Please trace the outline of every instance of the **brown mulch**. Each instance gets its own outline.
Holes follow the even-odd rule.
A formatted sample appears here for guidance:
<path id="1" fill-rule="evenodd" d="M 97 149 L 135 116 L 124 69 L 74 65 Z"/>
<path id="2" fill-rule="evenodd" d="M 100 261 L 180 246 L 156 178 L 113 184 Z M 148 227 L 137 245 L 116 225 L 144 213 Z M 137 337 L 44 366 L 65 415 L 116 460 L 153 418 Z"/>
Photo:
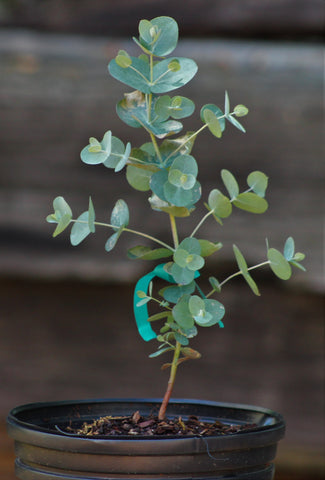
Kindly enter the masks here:
<path id="1" fill-rule="evenodd" d="M 178 417 L 174 419 L 167 418 L 161 422 L 157 416 L 150 415 L 144 418 L 138 411 L 130 416 L 120 416 L 116 417 L 108 416 L 102 417 L 93 421 L 93 423 L 84 423 L 80 429 L 74 429 L 68 426 L 66 433 L 73 433 L 79 435 L 94 436 L 98 435 L 111 436 L 134 436 L 138 435 L 151 436 L 157 435 L 158 436 L 168 435 L 177 436 L 201 436 L 222 435 L 236 433 L 240 431 L 255 428 L 256 424 L 236 425 L 228 425 L 218 421 L 211 423 L 202 421 L 197 417 L 193 415 L 185 419 Z"/>

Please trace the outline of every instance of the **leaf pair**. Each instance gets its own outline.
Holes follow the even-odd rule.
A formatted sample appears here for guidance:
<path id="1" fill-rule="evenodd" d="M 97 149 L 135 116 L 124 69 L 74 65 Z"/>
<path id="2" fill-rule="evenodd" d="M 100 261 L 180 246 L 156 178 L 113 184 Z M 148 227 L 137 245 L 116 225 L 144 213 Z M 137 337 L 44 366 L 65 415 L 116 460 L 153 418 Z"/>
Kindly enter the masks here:
<path id="1" fill-rule="evenodd" d="M 152 68 L 152 76 L 150 65 L 147 60 L 141 57 L 137 57 L 129 56 L 127 61 L 121 67 L 121 54 L 119 54 L 116 59 L 111 60 L 108 66 L 109 73 L 116 79 L 125 84 L 145 94 L 157 94 L 166 93 L 179 88 L 188 83 L 195 75 L 198 69 L 197 65 L 192 59 L 180 57 L 169 58 L 156 62 Z"/>
<path id="2" fill-rule="evenodd" d="M 177 284 L 186 285 L 190 283 L 194 280 L 196 272 L 202 268 L 205 263 L 204 259 L 201 255 L 201 246 L 198 240 L 194 238 L 188 237 L 183 240 L 179 245 L 175 251 L 173 257 L 174 262 L 172 266 L 170 271 L 174 279 Z"/>
<path id="3" fill-rule="evenodd" d="M 221 177 L 229 195 L 229 198 L 216 188 L 210 192 L 208 199 L 208 207 L 214 214 L 217 220 L 222 223 L 220 219 L 229 217 L 232 212 L 232 205 L 233 205 L 240 209 L 257 214 L 263 213 L 268 209 L 268 204 L 264 197 L 268 182 L 268 178 L 264 173 L 257 171 L 252 172 L 247 178 L 247 182 L 249 187 L 249 191 L 240 193 L 238 182 L 230 171 L 223 169 L 221 172 Z"/>
<path id="4" fill-rule="evenodd" d="M 234 126 L 238 129 L 244 133 L 246 132 L 245 128 L 233 116 L 241 117 L 248 114 L 248 109 L 243 105 L 238 105 L 234 107 L 234 111 L 230 113 L 230 106 L 228 93 L 226 91 L 225 96 L 225 110 L 224 114 L 220 108 L 213 104 L 208 104 L 203 106 L 200 113 L 201 119 L 208 127 L 211 133 L 218 138 L 221 138 L 222 134 L 225 129 L 227 119 Z"/>
<path id="5" fill-rule="evenodd" d="M 120 236 L 125 228 L 129 223 L 129 210 L 127 205 L 124 200 L 120 199 L 116 203 L 112 211 L 111 216 L 110 222 L 113 229 L 116 232 L 110 236 L 107 241 L 105 245 L 105 250 L 108 252 L 112 250 L 115 246 Z"/>
<path id="6" fill-rule="evenodd" d="M 274 248 L 268 248 L 267 255 L 270 265 L 270 267 L 275 275 L 279 278 L 283 280 L 288 280 L 291 276 L 292 272 L 291 265 L 295 266 L 301 270 L 305 271 L 305 269 L 299 262 L 305 259 L 305 255 L 299 252 L 295 253 L 295 245 L 294 240 L 291 236 L 286 240 L 284 248 L 283 254 L 278 250 Z"/>
<path id="7" fill-rule="evenodd" d="M 75 220 L 71 230 L 70 237 L 71 244 L 74 246 L 78 245 L 91 233 L 95 233 L 95 212 L 91 198 L 89 198 L 89 205 L 88 210 L 84 212 Z M 57 223 L 57 226 L 53 234 L 54 237 L 63 232 L 72 221 L 72 212 L 68 204 L 63 197 L 56 197 L 53 202 L 54 214 L 50 214 L 47 218 L 48 223 Z"/>
<path id="8" fill-rule="evenodd" d="M 181 328 L 188 329 L 192 328 L 196 324 L 203 327 L 209 327 L 219 323 L 223 327 L 221 320 L 225 313 L 225 308 L 220 302 L 210 299 L 203 299 L 196 295 L 192 295 L 184 294 L 172 310 L 174 320 Z"/>
<path id="9" fill-rule="evenodd" d="M 160 199 L 178 207 L 186 207 L 195 203 L 198 201 L 201 195 L 201 188 L 199 182 L 197 182 L 196 178 L 198 171 L 197 163 L 192 155 L 178 155 L 168 169 L 160 170 L 152 175 L 150 182 L 151 189 Z"/>
<path id="10" fill-rule="evenodd" d="M 80 155 L 83 162 L 91 165 L 102 164 L 108 168 L 113 168 L 117 172 L 123 169 L 129 158 L 131 151 L 131 145 L 129 141 L 125 147 L 123 142 L 116 137 L 112 136 L 111 131 L 107 131 L 104 135 L 102 140 L 100 143 L 95 137 L 91 137 L 87 146 L 83 148 Z"/>

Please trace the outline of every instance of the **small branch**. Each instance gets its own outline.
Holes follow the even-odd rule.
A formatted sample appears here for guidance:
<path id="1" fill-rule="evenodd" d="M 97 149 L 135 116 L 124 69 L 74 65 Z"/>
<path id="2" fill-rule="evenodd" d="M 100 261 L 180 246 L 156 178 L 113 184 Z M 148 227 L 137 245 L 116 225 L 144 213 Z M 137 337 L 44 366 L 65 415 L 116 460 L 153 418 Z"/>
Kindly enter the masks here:
<path id="1" fill-rule="evenodd" d="M 198 230 L 209 216 L 212 214 L 213 214 L 213 210 L 210 211 L 205 215 L 204 216 L 195 228 L 191 234 L 190 237 L 193 237 Z"/>
<path id="2" fill-rule="evenodd" d="M 233 274 L 228 277 L 222 282 L 219 285 L 220 288 L 230 280 L 238 276 L 243 274 L 241 270 Z M 269 264 L 272 262 L 268 261 L 264 261 L 266 262 L 263 262 L 254 266 L 248 268 L 247 271 L 250 271 Z M 211 296 L 215 291 L 216 290 L 211 290 L 206 296 L 207 298 Z"/>
<path id="3" fill-rule="evenodd" d="M 131 229 L 125 227 L 124 226 L 123 231 L 137 235 L 148 239 L 168 249 L 169 250 L 174 251 L 175 249 L 169 245 L 162 241 L 156 238 L 142 232 L 141 232 Z M 120 228 L 115 225 L 99 222 L 94 222 L 95 225 L 99 226 L 108 227 L 114 229 Z M 88 224 L 88 222 L 79 220 L 71 219 L 71 222 L 77 223 Z"/>

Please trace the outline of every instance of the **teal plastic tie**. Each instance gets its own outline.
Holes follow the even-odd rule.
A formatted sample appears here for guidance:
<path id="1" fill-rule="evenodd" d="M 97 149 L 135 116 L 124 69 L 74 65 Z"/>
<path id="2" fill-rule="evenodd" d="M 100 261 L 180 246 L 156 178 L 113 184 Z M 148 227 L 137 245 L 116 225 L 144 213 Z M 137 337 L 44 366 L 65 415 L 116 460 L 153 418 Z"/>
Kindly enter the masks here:
<path id="1" fill-rule="evenodd" d="M 164 268 L 165 264 L 161 264 L 157 266 L 156 265 L 155 269 L 144 276 L 140 278 L 135 287 L 134 294 L 134 314 L 137 327 L 140 335 L 145 341 L 149 341 L 156 338 L 157 335 L 152 328 L 148 320 L 149 316 L 148 312 L 147 303 L 139 306 L 138 304 L 140 300 L 137 294 L 138 291 L 144 291 L 147 295 L 149 285 L 153 278 L 157 277 L 162 279 L 170 283 L 176 283 L 174 279 Z M 200 275 L 199 272 L 195 272 L 195 279 Z"/>

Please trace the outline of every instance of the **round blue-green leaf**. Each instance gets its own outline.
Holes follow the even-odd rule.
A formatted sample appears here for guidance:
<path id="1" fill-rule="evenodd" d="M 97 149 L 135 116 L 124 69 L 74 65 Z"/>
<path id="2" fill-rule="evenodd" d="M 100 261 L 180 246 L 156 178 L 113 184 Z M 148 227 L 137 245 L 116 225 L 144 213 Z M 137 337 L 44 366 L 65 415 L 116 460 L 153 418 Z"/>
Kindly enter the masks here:
<path id="1" fill-rule="evenodd" d="M 198 182 L 196 182 L 193 188 L 188 190 L 184 190 L 184 188 L 176 186 L 168 182 L 166 182 L 164 186 L 164 196 L 168 202 L 176 206 L 181 207 L 185 207 L 193 203 L 195 203 L 194 200 L 193 190 L 196 186 Z"/>
<path id="2" fill-rule="evenodd" d="M 150 181 L 152 174 L 153 176 L 153 171 L 149 169 L 138 167 L 134 165 L 128 165 L 126 172 L 126 177 L 129 184 L 135 189 L 141 191 L 148 191 L 150 188 Z"/>
<path id="3" fill-rule="evenodd" d="M 189 310 L 188 301 L 189 303 L 190 295 L 184 294 L 180 299 L 177 304 L 173 307 L 172 314 L 173 312 L 173 317 L 178 325 L 182 328 L 187 329 L 191 329 L 194 325 L 194 320 Z"/>
<path id="4" fill-rule="evenodd" d="M 128 68 L 124 68 L 117 64 L 115 59 L 111 60 L 108 66 L 109 73 L 116 79 L 125 84 L 131 87 L 144 93 L 151 93 L 150 82 L 150 67 L 148 63 L 142 59 L 134 57 L 130 57 L 132 64 Z"/>
<path id="5" fill-rule="evenodd" d="M 189 304 L 188 302 L 189 309 L 193 317 L 195 317 L 201 315 L 205 312 L 205 304 L 202 298 L 197 295 L 192 295 L 191 297 L 190 295 Z"/>
<path id="6" fill-rule="evenodd" d="M 178 39 L 178 27 L 177 23 L 173 18 L 165 16 L 161 16 L 155 18 L 150 21 L 146 20 L 141 20 L 139 24 L 140 43 L 150 52 L 157 56 L 165 56 L 170 54 L 174 50 L 177 45 Z"/>
<path id="7" fill-rule="evenodd" d="M 165 59 L 159 62 L 153 67 L 153 81 L 150 85 L 150 91 L 153 93 L 166 93 L 185 85 L 194 77 L 198 69 L 197 65 L 192 59 L 176 57 L 178 58 Z M 180 68 L 177 72 L 169 70 L 169 64 L 174 60 L 178 60 Z"/>
<path id="8" fill-rule="evenodd" d="M 198 240 L 201 248 L 201 253 L 199 254 L 203 257 L 207 257 L 211 255 L 216 252 L 222 248 L 222 244 L 221 242 L 215 243 L 205 239 L 200 239 Z"/>
<path id="9" fill-rule="evenodd" d="M 162 293 L 164 299 L 167 301 L 171 303 L 177 303 L 180 298 L 181 297 L 185 294 L 190 294 L 194 292 L 195 290 L 195 283 L 193 280 L 192 282 L 186 285 L 181 286 L 177 285 L 170 286 L 165 288 Z"/>
<path id="10" fill-rule="evenodd" d="M 253 191 L 253 192 L 262 197 L 266 196 L 265 195 L 265 192 L 267 188 L 268 182 L 268 178 L 263 172 L 257 171 L 253 171 L 247 178 L 247 182 L 250 187 Z"/>
<path id="11" fill-rule="evenodd" d="M 111 216 L 111 224 L 118 229 L 121 227 L 125 227 L 128 225 L 129 221 L 129 210 L 127 205 L 125 201 L 121 199 L 119 199 L 116 203 L 113 209 Z"/>
<path id="12" fill-rule="evenodd" d="M 291 267 L 289 263 L 279 251 L 273 248 L 270 248 L 267 253 L 268 259 L 270 262 L 270 267 L 276 276 L 283 280 L 288 280 L 291 276 L 292 270 L 291 272 Z"/>
<path id="13" fill-rule="evenodd" d="M 196 161 L 194 157 L 190 155 L 184 154 L 185 155 L 180 155 L 176 157 L 172 164 L 170 168 L 171 170 L 175 169 L 179 170 L 183 173 L 186 174 L 190 174 L 195 177 L 197 176 L 198 172 L 198 166 Z"/>
<path id="14" fill-rule="evenodd" d="M 196 321 L 196 323 L 203 327 L 209 327 L 219 323 L 224 316 L 225 312 L 225 308 L 222 303 L 221 303 L 216 300 L 210 299 L 206 299 L 204 300 L 205 308 L 206 312 L 210 314 L 212 317 L 210 321 L 204 321 L 204 319 L 203 318 L 200 322 Z"/>
<path id="15" fill-rule="evenodd" d="M 221 126 L 217 117 L 211 110 L 207 109 L 203 110 L 203 115 L 204 121 L 207 125 L 212 134 L 218 138 L 221 138 L 222 134 L 222 131 Z"/>
<path id="16" fill-rule="evenodd" d="M 105 250 L 108 252 L 110 252 L 115 246 L 122 232 L 121 228 L 120 230 L 117 231 L 109 237 L 105 245 Z"/>
<path id="17" fill-rule="evenodd" d="M 75 246 L 80 244 L 91 232 L 89 226 L 89 213 L 90 212 L 86 211 L 79 216 L 76 222 L 72 227 L 70 235 L 70 240 L 72 245 Z M 83 223 L 78 223 L 81 222 Z"/>
<path id="18" fill-rule="evenodd" d="M 180 119 L 188 117 L 193 113 L 195 109 L 195 105 L 193 101 L 185 97 L 181 96 L 175 96 L 177 97 L 173 97 L 170 106 L 170 114 L 173 118 L 178 119 Z"/>
<path id="19" fill-rule="evenodd" d="M 227 197 L 221 193 L 218 189 L 215 189 L 210 192 L 208 199 L 208 204 L 210 208 L 214 213 L 217 217 L 224 218 L 228 217 L 232 212 L 232 205 L 228 197 Z"/>
<path id="20" fill-rule="evenodd" d="M 196 254 L 200 255 L 201 253 L 201 247 L 200 243 L 196 238 L 192 237 L 187 237 L 179 244 L 179 248 L 184 249 L 189 253 L 192 254 Z"/>
<path id="21" fill-rule="evenodd" d="M 194 271 L 188 269 L 187 267 L 183 268 L 178 265 L 174 262 L 171 268 L 171 274 L 174 278 L 175 282 L 181 285 L 187 285 L 191 283 L 194 279 L 195 275 Z"/>
<path id="22" fill-rule="evenodd" d="M 115 169 L 121 160 L 121 159 L 124 155 L 125 151 L 125 147 L 124 144 L 119 138 L 112 136 L 111 141 L 111 151 L 109 157 L 108 155 L 103 163 L 103 165 L 107 168 L 111 168 Z"/>
<path id="23" fill-rule="evenodd" d="M 295 246 L 294 239 L 291 237 L 287 238 L 287 239 L 285 243 L 284 250 L 284 256 L 287 261 L 289 261 L 293 259 L 294 258 L 295 250 Z"/>
<path id="24" fill-rule="evenodd" d="M 230 196 L 231 200 L 236 199 L 239 193 L 239 187 L 237 182 L 233 174 L 229 171 L 225 169 L 221 170 L 221 177 L 226 188 Z"/>
<path id="25" fill-rule="evenodd" d="M 251 192 L 246 192 L 239 194 L 233 203 L 236 207 L 251 213 L 259 214 L 263 213 L 267 210 L 268 206 L 268 202 L 262 197 Z"/>
<path id="26" fill-rule="evenodd" d="M 209 110 L 214 113 L 214 115 L 217 117 L 222 133 L 225 129 L 225 124 L 226 124 L 223 112 L 220 108 L 213 104 L 206 104 L 201 108 L 200 115 L 202 122 L 205 122 L 204 115 L 205 110 Z"/>
<path id="27" fill-rule="evenodd" d="M 155 194 L 162 200 L 167 202 L 165 195 L 165 191 L 164 187 L 167 182 L 168 184 L 168 174 L 167 170 L 158 170 L 160 171 L 154 173 L 151 177 L 150 182 L 150 187 Z"/>

